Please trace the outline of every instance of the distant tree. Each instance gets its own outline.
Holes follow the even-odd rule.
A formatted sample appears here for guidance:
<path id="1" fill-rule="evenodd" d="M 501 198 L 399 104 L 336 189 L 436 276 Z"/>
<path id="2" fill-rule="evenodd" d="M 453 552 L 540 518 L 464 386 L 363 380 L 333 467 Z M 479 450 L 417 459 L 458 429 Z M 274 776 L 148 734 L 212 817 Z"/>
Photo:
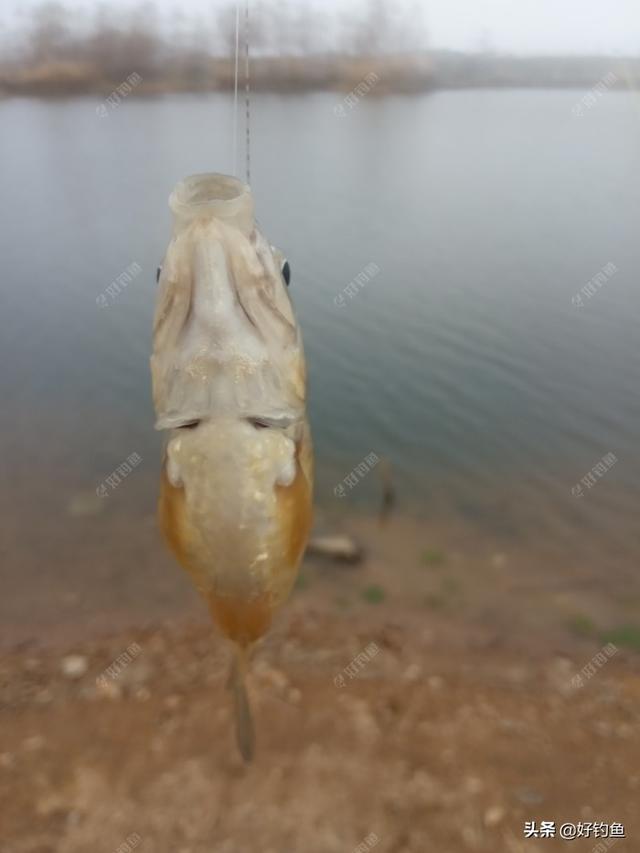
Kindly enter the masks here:
<path id="1" fill-rule="evenodd" d="M 152 2 L 145 2 L 133 10 L 130 16 L 128 29 L 124 34 L 122 59 L 126 66 L 123 70 L 129 72 L 136 71 L 144 78 L 152 78 L 158 76 L 161 69 L 163 54 L 163 43 L 159 33 L 157 9 Z"/>
<path id="2" fill-rule="evenodd" d="M 270 53 L 281 53 L 287 25 L 286 7 L 281 0 L 279 3 L 270 2 L 251 2 L 249 10 L 249 44 L 251 54 Z M 236 6 L 234 2 L 223 5 L 216 17 L 217 38 L 215 42 L 221 54 L 230 58 L 235 55 L 236 33 Z M 239 45 L 243 57 L 246 35 L 245 17 L 246 5 L 245 0 L 240 0 L 239 19 Z"/>
<path id="3" fill-rule="evenodd" d="M 123 57 L 123 33 L 114 23 L 112 14 L 105 3 L 100 3 L 94 14 L 92 31 L 86 42 L 83 52 L 86 60 L 91 62 L 107 80 L 118 79 L 125 64 Z"/>
<path id="4" fill-rule="evenodd" d="M 29 44 L 33 62 L 38 63 L 62 59 L 68 54 L 70 45 L 70 35 L 66 20 L 66 13 L 64 8 L 60 3 L 50 2 L 37 7 L 33 13 L 29 34 Z"/>
<path id="5" fill-rule="evenodd" d="M 356 55 L 375 55 L 411 52 L 425 48 L 427 41 L 424 23 L 423 3 L 418 0 L 412 0 L 408 3 L 388 0 L 367 0 L 362 15 L 352 16 L 343 22 L 343 43 L 348 53 Z"/>

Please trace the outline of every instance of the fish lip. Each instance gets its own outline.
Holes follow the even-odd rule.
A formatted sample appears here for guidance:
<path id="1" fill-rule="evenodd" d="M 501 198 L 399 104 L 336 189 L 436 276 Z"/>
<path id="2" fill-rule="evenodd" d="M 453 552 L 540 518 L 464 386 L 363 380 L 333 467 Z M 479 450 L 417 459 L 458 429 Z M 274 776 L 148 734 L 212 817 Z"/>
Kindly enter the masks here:
<path id="1" fill-rule="evenodd" d="M 254 229 L 254 205 L 250 187 L 238 178 L 220 173 L 198 173 L 188 176 L 177 183 L 169 198 L 169 206 L 174 216 L 175 223 L 179 230 L 187 225 L 196 218 L 211 217 L 225 221 L 237 227 L 248 236 Z"/>

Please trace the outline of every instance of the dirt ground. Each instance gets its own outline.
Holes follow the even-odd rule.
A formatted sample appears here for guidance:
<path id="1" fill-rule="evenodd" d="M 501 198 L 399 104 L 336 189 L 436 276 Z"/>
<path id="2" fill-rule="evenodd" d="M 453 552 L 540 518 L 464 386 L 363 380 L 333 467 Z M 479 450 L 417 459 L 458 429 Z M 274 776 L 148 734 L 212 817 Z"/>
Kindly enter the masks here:
<path id="1" fill-rule="evenodd" d="M 247 768 L 238 756 L 232 736 L 229 697 L 225 689 L 227 650 L 205 625 L 180 623 L 139 634 L 121 634 L 84 644 L 81 652 L 25 645 L 4 657 L 0 739 L 1 853 L 72 853 L 136 849 L 144 853 L 301 853 L 339 853 L 376 848 L 377 853 L 492 851 L 594 850 L 598 840 L 523 839 L 526 820 L 622 822 L 628 838 L 616 842 L 616 850 L 638 850 L 640 754 L 637 735 L 640 688 L 636 658 L 620 650 L 579 687 L 574 679 L 596 650 L 579 643 L 572 657 L 540 649 L 533 653 L 506 647 L 489 631 L 451 632 L 440 616 L 429 626 L 419 614 L 370 605 L 343 614 L 313 605 L 303 596 L 293 602 L 254 659 L 250 684 L 258 737 L 256 760 Z M 107 667 L 134 642 L 130 662 L 108 672 Z"/>
<path id="2" fill-rule="evenodd" d="M 162 555 L 151 524 L 136 527 L 150 542 L 135 543 L 137 559 L 112 572 L 70 573 L 68 583 L 33 588 L 31 610 L 26 586 L 6 624 L 0 676 L 0 853 L 131 853 L 350 853 L 374 850 L 378 853 L 537 853 L 562 849 L 603 853 L 594 835 L 573 840 L 524 838 L 525 821 L 623 823 L 627 837 L 615 841 L 616 852 L 640 850 L 639 653 L 620 641 L 607 656 L 605 630 L 626 625 L 634 611 L 638 583 L 578 560 L 572 565 L 542 559 L 526 543 L 492 542 L 474 532 L 422 520 L 397 518 L 385 529 L 365 517 L 350 519 L 346 531 L 367 548 L 364 562 L 354 568 L 306 559 L 297 590 L 253 658 L 249 683 L 257 731 L 257 754 L 252 766 L 243 765 L 233 739 L 230 697 L 225 687 L 230 651 L 208 623 L 204 607 L 181 572 Z"/>

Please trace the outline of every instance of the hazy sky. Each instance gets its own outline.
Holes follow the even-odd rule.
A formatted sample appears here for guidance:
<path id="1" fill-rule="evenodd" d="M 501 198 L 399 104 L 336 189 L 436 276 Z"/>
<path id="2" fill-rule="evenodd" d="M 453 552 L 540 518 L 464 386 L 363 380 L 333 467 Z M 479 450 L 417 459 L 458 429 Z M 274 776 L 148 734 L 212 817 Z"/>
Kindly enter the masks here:
<path id="1" fill-rule="evenodd" d="M 431 46 L 459 49 L 475 49 L 482 47 L 517 53 L 587 53 L 594 52 L 640 54 L 640 0 L 388 0 L 393 9 L 411 8 L 424 18 Z M 167 26 L 177 11 L 211 20 L 223 0 L 155 0 L 155 5 Z M 41 0 L 0 0 L 0 26 L 13 30 Z M 311 5 L 330 14 L 335 10 L 355 12 L 363 6 L 361 0 L 273 0 L 274 3 L 286 3 L 289 8 Z M 97 0 L 69 0 L 65 6 L 91 11 L 99 7 Z M 128 10 L 139 4 L 133 0 L 110 0 L 108 8 Z"/>

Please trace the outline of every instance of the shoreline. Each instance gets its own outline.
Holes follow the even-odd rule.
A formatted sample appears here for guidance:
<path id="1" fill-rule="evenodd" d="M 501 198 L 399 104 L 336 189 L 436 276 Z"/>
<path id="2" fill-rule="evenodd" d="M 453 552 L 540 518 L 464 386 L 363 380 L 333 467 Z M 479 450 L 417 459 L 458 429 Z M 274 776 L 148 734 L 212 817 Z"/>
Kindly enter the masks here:
<path id="1" fill-rule="evenodd" d="M 319 92 L 341 93 L 356 98 L 397 94 L 426 94 L 431 92 L 481 89 L 554 89 L 595 90 L 603 79 L 606 91 L 634 90 L 640 77 L 640 61 L 634 57 L 575 57 L 541 56 L 519 57 L 434 51 L 427 53 L 396 55 L 379 54 L 368 56 L 328 55 L 253 57 L 251 63 L 251 88 L 253 92 L 296 94 Z M 134 55 L 117 71 L 107 71 L 89 59 L 53 58 L 38 62 L 23 60 L 0 66 L 0 97 L 64 97 L 88 95 L 119 98 L 219 92 L 232 93 L 234 88 L 233 63 L 228 59 L 210 56 L 199 57 L 197 68 L 191 67 L 178 57 L 148 68 L 141 66 Z M 366 83 L 373 76 L 372 86 Z"/>
<path id="2" fill-rule="evenodd" d="M 367 619 L 367 614 L 402 612 L 427 624 L 435 623 L 462 637 L 474 632 L 488 633 L 506 647 L 538 646 L 542 649 L 583 644 L 601 646 L 610 640 L 634 653 L 640 651 L 640 631 L 635 622 L 635 603 L 640 595 L 639 585 L 625 574 L 603 578 L 598 560 L 587 566 L 577 556 L 570 564 L 526 542 L 495 537 L 458 519 L 423 514 L 396 514 L 382 526 L 372 512 L 343 512 L 318 510 L 314 535 L 343 535 L 354 541 L 364 554 L 362 561 L 354 565 L 307 553 L 290 603 L 286 603 L 279 618 L 285 618 L 290 606 L 322 607 L 329 613 Z M 82 522 L 86 538 L 81 553 L 75 546 L 65 559 L 66 547 L 61 545 L 55 570 L 43 574 L 37 553 L 33 555 L 33 566 L 11 576 L 1 614 L 3 627 L 0 645 L 6 649 L 25 647 L 41 648 L 88 643 L 119 633 L 144 631 L 172 624 L 209 626 L 208 611 L 181 569 L 164 548 L 153 513 L 145 513 L 133 521 L 124 505 L 119 513 L 105 507 L 101 513 L 68 520 L 72 534 L 75 523 Z"/>

